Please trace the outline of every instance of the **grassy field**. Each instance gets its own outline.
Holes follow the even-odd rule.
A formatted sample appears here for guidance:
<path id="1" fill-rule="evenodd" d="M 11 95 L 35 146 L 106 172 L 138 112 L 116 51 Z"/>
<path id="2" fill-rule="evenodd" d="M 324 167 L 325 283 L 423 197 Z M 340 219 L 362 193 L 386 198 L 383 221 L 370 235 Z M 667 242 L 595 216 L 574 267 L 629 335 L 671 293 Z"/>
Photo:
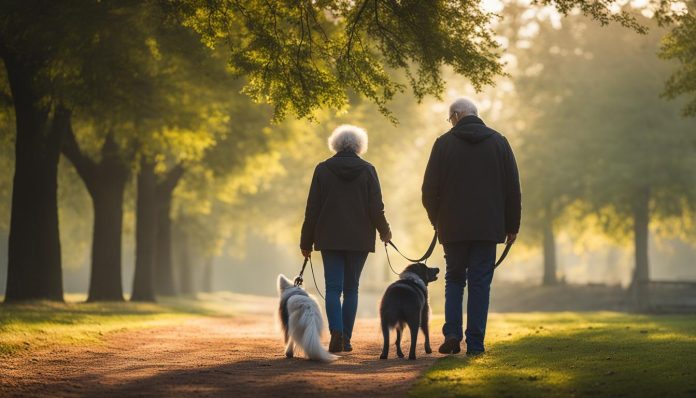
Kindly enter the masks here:
<path id="1" fill-rule="evenodd" d="M 259 305 L 259 297 L 228 293 L 218 293 L 209 295 L 201 294 L 198 300 L 178 298 L 160 298 L 156 304 L 123 302 L 105 303 L 85 303 L 84 295 L 66 295 L 66 303 L 60 303 L 44 301 L 19 304 L 0 304 L 0 357 L 12 355 L 22 351 L 40 348 L 50 345 L 71 344 L 99 344 L 105 334 L 121 330 L 172 325 L 197 316 L 229 316 L 239 312 L 254 313 Z"/>
<path id="2" fill-rule="evenodd" d="M 654 316 L 604 312 L 583 313 L 493 314 L 488 322 L 487 353 L 481 357 L 453 356 L 441 359 L 420 380 L 411 392 L 411 397 L 536 397 L 609 396 L 613 397 L 696 396 L 696 316 Z"/>

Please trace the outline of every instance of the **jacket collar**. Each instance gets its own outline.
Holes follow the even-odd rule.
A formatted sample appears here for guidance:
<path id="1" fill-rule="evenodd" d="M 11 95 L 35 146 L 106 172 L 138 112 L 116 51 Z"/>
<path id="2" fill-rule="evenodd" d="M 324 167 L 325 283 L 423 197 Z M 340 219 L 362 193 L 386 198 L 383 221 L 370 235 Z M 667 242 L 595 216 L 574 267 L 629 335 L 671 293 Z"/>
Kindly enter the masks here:
<path id="1" fill-rule="evenodd" d="M 332 157 L 346 157 L 359 158 L 359 157 L 355 152 L 349 151 L 339 151 Z"/>
<path id="2" fill-rule="evenodd" d="M 471 124 L 480 124 L 485 126 L 485 124 L 482 119 L 477 116 L 472 115 L 468 115 L 459 120 L 455 126 L 452 128 L 455 129 L 462 128 L 463 126 Z"/>

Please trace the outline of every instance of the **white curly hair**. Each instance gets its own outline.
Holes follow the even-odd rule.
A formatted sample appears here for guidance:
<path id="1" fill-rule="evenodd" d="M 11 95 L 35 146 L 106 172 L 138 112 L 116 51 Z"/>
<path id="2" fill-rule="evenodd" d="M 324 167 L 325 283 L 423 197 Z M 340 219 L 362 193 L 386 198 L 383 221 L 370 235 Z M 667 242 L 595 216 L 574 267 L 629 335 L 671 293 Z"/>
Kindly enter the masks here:
<path id="1" fill-rule="evenodd" d="M 366 152 L 368 147 L 368 136 L 365 130 L 356 126 L 345 124 L 334 129 L 328 139 L 328 143 L 329 149 L 335 152 L 346 151 L 351 151 L 357 154 L 362 154 Z"/>

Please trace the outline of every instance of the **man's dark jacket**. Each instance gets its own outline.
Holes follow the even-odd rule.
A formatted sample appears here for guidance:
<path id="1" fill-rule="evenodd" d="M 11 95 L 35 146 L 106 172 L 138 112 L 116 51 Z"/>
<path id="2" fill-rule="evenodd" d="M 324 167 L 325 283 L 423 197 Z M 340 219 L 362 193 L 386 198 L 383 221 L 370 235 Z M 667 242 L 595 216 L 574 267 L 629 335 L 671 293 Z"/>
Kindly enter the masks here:
<path id="1" fill-rule="evenodd" d="M 315 250 L 330 250 L 375 251 L 376 228 L 382 236 L 390 230 L 385 217 L 380 185 L 375 168 L 353 152 L 343 151 L 316 166 L 312 180 L 306 207 L 305 218 L 302 228 L 300 247 L 304 250 L 311 250 L 313 244 Z"/>
<path id="2" fill-rule="evenodd" d="M 521 198 L 518 169 L 512 150 L 506 138 L 494 130 L 486 126 L 481 119 L 475 116 L 465 116 L 451 130 L 438 138 L 435 143 L 426 170 L 422 190 L 422 201 L 431 222 L 436 229 L 441 243 L 468 241 L 493 241 L 501 243 L 505 241 L 506 233 L 517 233 L 520 225 L 521 207 Z"/>

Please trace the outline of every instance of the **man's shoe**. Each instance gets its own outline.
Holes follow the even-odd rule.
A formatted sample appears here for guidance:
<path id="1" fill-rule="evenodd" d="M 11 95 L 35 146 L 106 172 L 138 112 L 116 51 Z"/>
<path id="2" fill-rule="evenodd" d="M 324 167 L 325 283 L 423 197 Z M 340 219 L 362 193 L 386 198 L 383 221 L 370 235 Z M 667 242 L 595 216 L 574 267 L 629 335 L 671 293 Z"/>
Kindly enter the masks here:
<path id="1" fill-rule="evenodd" d="M 444 342 L 439 348 L 439 353 L 444 354 L 458 354 L 461 350 L 460 343 L 459 339 L 453 336 L 447 336 Z"/>
<path id="2" fill-rule="evenodd" d="M 353 349 L 349 338 L 345 335 L 343 335 L 343 351 L 346 352 L 351 352 Z"/>
<path id="3" fill-rule="evenodd" d="M 472 350 L 466 352 L 466 356 L 474 357 L 481 356 L 486 352 L 484 351 L 478 351 Z"/>
<path id="4" fill-rule="evenodd" d="M 343 336 L 342 332 L 338 331 L 332 331 L 331 333 L 331 337 L 329 345 L 329 352 L 334 353 L 342 352 L 343 350 Z"/>

